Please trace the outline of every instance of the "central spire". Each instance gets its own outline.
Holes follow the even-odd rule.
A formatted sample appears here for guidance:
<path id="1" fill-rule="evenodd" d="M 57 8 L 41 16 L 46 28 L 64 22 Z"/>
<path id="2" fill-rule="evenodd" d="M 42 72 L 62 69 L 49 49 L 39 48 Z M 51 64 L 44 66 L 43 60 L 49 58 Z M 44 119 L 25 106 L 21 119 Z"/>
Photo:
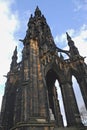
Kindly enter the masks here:
<path id="1" fill-rule="evenodd" d="M 32 14 L 30 17 L 28 24 L 28 28 L 26 32 L 26 36 L 25 36 L 24 40 L 20 40 L 23 41 L 24 45 L 28 45 L 29 44 L 29 40 L 34 39 L 38 39 L 38 41 L 39 47 L 43 48 L 43 46 L 49 49 L 50 48 L 54 48 L 55 46 L 55 45 L 52 34 L 51 35 L 51 31 L 48 24 L 47 25 L 46 18 L 42 14 L 38 6 L 37 6 L 34 13 L 34 17 Z"/>

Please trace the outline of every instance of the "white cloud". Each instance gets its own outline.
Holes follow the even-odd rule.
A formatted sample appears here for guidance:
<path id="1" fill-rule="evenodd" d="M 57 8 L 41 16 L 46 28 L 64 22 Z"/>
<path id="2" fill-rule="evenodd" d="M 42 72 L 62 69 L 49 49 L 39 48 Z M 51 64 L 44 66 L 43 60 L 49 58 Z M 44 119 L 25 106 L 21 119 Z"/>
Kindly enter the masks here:
<path id="1" fill-rule="evenodd" d="M 58 46 L 64 45 L 65 42 L 66 44 L 66 35 L 64 34 L 60 35 L 62 36 L 57 35 L 54 40 L 55 40 L 56 45 L 58 42 L 59 45 Z"/>
<path id="2" fill-rule="evenodd" d="M 87 56 L 87 50 L 86 52 L 87 48 L 87 24 L 86 26 L 85 24 L 81 26 L 80 29 L 76 30 L 72 29 L 68 29 L 67 31 L 71 37 L 75 44 L 75 45 L 78 49 L 80 53 L 80 55 L 84 57 Z M 67 50 L 68 50 L 68 46 L 67 42 L 66 38 L 67 40 L 66 35 L 65 33 L 64 33 L 59 36 L 58 34 L 55 38 L 55 41 L 57 45 L 67 45 L 62 49 Z M 86 64 L 87 62 L 87 57 L 85 60 Z"/>
<path id="3" fill-rule="evenodd" d="M 67 40 L 66 36 L 66 32 L 60 35 L 56 35 L 56 38 L 55 36 L 54 40 L 58 47 L 59 46 L 66 46 Z M 74 29 L 70 29 L 66 31 L 72 36 L 75 32 L 75 30 Z"/>
<path id="4" fill-rule="evenodd" d="M 79 11 L 82 7 L 82 5 L 81 5 L 79 0 L 73 0 L 73 2 L 75 6 L 74 10 L 75 12 Z"/>
<path id="5" fill-rule="evenodd" d="M 86 11 L 87 11 L 87 0 L 72 0 L 75 6 L 74 11 L 76 12 L 81 10 Z"/>
<path id="6" fill-rule="evenodd" d="M 83 25 L 79 30 L 75 31 L 73 41 L 74 39 L 75 44 L 79 51 L 81 56 L 85 57 L 86 56 L 87 57 L 87 51 L 86 52 L 87 48 L 87 25 Z M 86 57 L 86 60 L 85 60 L 87 64 L 87 59 Z M 76 32 L 76 37 L 75 35 Z"/>
<path id="7" fill-rule="evenodd" d="M 9 66 L 11 62 L 11 56 L 15 47 L 17 44 L 17 42 L 14 37 L 14 33 L 19 29 L 19 23 L 18 16 L 16 10 L 13 14 L 11 10 L 11 5 L 12 5 L 14 1 L 12 0 L 3 1 L 5 0 L 1 1 L 0 2 L 0 91 L 2 91 L 3 87 L 2 89 L 2 85 L 4 88 L 4 84 L 6 80 L 3 76 L 4 75 L 9 71 L 9 67 L 11 66 Z M 1 94 L 0 97 L 2 96 Z M 0 99 L 1 101 L 1 97 Z"/>

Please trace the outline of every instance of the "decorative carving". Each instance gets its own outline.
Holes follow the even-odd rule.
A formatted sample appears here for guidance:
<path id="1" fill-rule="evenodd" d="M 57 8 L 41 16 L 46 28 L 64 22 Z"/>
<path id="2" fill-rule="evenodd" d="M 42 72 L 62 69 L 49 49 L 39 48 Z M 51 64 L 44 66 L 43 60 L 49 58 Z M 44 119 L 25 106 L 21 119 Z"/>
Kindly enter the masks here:
<path id="1" fill-rule="evenodd" d="M 56 46 L 52 36 L 51 31 L 48 25 L 44 16 L 41 12 L 39 8 L 37 7 L 35 11 L 34 15 L 35 16 L 31 15 L 28 23 L 28 29 L 27 29 L 25 38 L 22 40 L 20 39 L 21 42 L 23 42 L 24 46 L 22 53 L 22 61 L 19 63 L 17 63 L 17 47 L 16 47 L 12 57 L 12 60 L 10 70 L 7 75 L 7 79 L 4 96 L 3 97 L 2 107 L 0 117 L 0 128 L 4 129 L 5 130 L 14 130 L 12 129 L 18 130 L 23 129 L 36 130 L 54 130 L 56 126 L 58 129 L 62 129 L 58 127 L 63 127 L 63 122 L 59 104 L 57 93 L 57 91 L 55 87 L 55 84 L 56 78 L 59 82 L 59 84 L 61 91 L 63 99 L 66 116 L 67 122 L 68 127 L 78 127 L 75 129 L 80 130 L 81 127 L 85 130 L 81 122 L 80 115 L 78 109 L 77 104 L 73 90 L 72 83 L 72 76 L 73 74 L 76 78 L 79 84 L 83 97 L 86 107 L 87 109 L 87 66 L 84 62 L 84 58 L 79 55 L 79 50 L 75 47 L 74 43 L 68 33 L 66 33 L 67 35 L 68 44 L 70 49 L 69 50 L 63 50 L 59 48 Z M 62 54 L 63 53 L 64 53 L 68 55 L 69 59 L 65 60 Z M 60 52 L 60 56 L 59 57 L 58 52 Z"/>

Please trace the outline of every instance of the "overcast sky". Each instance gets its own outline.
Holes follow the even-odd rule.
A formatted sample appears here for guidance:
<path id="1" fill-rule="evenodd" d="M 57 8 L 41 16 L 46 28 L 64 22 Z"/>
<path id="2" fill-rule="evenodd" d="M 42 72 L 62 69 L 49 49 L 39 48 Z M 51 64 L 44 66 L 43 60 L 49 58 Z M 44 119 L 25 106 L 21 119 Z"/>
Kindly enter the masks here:
<path id="1" fill-rule="evenodd" d="M 22 45 L 19 41 L 19 39 L 23 39 L 25 36 L 27 28 L 27 25 L 31 12 L 33 15 L 37 4 L 46 18 L 47 22 L 51 29 L 52 34 L 54 38 L 55 42 L 57 46 L 63 49 L 67 48 L 67 44 L 66 37 L 65 33 L 68 32 L 74 41 L 76 46 L 82 56 L 87 56 L 87 0 L 0 0 L 0 100 L 3 94 L 6 79 L 2 76 L 5 75 L 6 75 L 9 70 L 12 55 L 16 45 L 17 45 L 19 53 L 19 56 L 21 51 Z M 87 62 L 87 58 L 86 57 L 85 62 Z M 1 103 L 1 99 L 0 101 Z"/>

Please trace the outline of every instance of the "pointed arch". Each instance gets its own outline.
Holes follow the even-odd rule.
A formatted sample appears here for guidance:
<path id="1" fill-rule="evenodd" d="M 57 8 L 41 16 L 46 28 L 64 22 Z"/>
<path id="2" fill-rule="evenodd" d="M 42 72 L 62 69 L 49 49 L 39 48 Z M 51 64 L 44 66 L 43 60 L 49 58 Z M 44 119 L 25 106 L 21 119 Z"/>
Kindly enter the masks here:
<path id="1" fill-rule="evenodd" d="M 56 124 L 58 124 L 58 126 L 63 126 L 63 121 L 62 116 L 60 111 L 60 107 L 58 99 L 57 90 L 55 84 L 56 79 L 58 79 L 58 75 L 57 74 L 54 70 L 53 67 L 52 69 L 48 69 L 50 70 L 48 71 L 45 78 L 47 87 L 48 94 L 49 104 L 49 108 L 50 114 L 51 118 L 50 116 L 51 119 L 56 121 Z"/>
<path id="2" fill-rule="evenodd" d="M 86 78 L 86 77 L 87 76 L 83 75 L 83 69 L 82 71 L 80 67 L 79 69 L 80 66 L 77 66 L 76 69 L 72 69 L 72 74 L 76 79 L 80 89 L 82 96 L 83 99 L 87 110 L 87 92 L 86 94 L 87 90 L 87 86 L 86 81 L 87 83 Z M 77 68 L 77 67 L 78 67 L 79 68 Z"/>

